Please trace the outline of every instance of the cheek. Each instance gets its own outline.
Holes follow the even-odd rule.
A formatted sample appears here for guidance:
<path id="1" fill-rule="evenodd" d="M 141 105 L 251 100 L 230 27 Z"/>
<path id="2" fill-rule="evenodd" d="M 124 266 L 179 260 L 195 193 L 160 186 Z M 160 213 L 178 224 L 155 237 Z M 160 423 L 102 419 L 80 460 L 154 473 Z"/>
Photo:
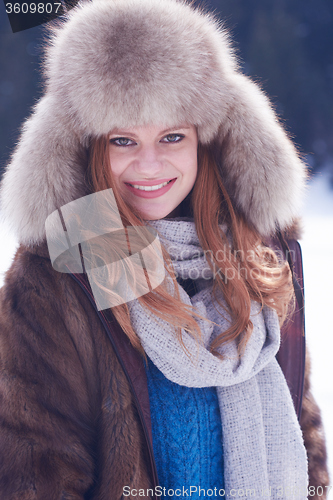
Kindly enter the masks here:
<path id="1" fill-rule="evenodd" d="M 198 171 L 197 162 L 197 157 L 196 153 L 195 155 L 192 154 L 191 156 L 187 158 L 187 164 L 186 173 L 188 180 L 194 184 L 197 176 L 197 169 Z"/>
<path id="2" fill-rule="evenodd" d="M 120 182 L 119 181 L 122 175 L 126 169 L 126 167 L 125 163 L 122 158 L 117 157 L 116 155 L 111 154 L 109 155 L 110 165 L 113 177 L 116 182 Z"/>
<path id="3" fill-rule="evenodd" d="M 193 181 L 193 185 L 197 176 L 197 168 L 198 170 L 197 161 L 197 141 L 193 140 L 191 144 L 185 153 L 185 157 L 183 159 L 183 165 L 186 165 L 187 176 L 189 180 Z"/>

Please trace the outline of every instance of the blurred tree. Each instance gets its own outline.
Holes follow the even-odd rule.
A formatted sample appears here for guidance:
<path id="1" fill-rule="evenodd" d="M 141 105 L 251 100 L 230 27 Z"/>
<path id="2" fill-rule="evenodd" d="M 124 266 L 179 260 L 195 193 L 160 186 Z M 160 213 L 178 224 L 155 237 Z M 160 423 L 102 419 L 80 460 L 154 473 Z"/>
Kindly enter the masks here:
<path id="1" fill-rule="evenodd" d="M 14 145 L 17 140 L 22 122 L 29 114 L 32 106 L 41 94 L 40 60 L 41 56 L 40 44 L 42 37 L 42 28 L 38 27 L 13 34 L 5 10 L 4 3 L 0 1 L 0 117 L 0 167 L 2 168 L 8 160 Z"/>
<path id="2" fill-rule="evenodd" d="M 314 169 L 326 163 L 333 165 L 333 0 L 195 0 L 195 4 L 204 4 L 207 9 L 216 11 L 224 21 L 226 27 L 231 31 L 240 60 L 245 72 L 258 82 L 270 97 L 281 119 L 303 153 L 309 154 L 308 158 Z M 41 79 L 39 75 L 43 27 L 39 27 L 13 34 L 5 13 L 4 4 L 0 2 L 0 107 L 1 111 L 0 134 L 0 169 L 6 163 L 17 139 L 20 125 L 41 93 Z"/>
<path id="3" fill-rule="evenodd" d="M 233 35 L 244 71 L 255 79 L 267 93 L 290 134 L 299 145 L 302 152 L 309 154 L 308 159 L 314 170 L 325 163 L 330 164 L 333 171 L 333 2 L 329 0 L 257 0 L 209 0 L 204 3 L 210 9 L 216 9 Z"/>

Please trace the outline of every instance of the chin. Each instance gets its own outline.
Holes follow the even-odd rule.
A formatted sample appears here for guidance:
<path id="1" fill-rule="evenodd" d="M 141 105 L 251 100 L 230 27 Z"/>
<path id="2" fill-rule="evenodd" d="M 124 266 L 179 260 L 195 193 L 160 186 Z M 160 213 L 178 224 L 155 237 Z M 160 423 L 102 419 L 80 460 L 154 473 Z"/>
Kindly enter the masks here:
<path id="1" fill-rule="evenodd" d="M 141 211 L 143 219 L 146 220 L 159 220 L 164 218 L 168 218 L 177 217 L 178 207 L 174 208 L 171 207 L 170 209 L 160 210 L 161 211 L 152 209 L 151 211 L 147 212 Z"/>
<path id="2" fill-rule="evenodd" d="M 149 221 L 159 220 L 164 218 L 173 217 L 173 215 L 166 214 L 163 214 L 159 215 L 145 215 L 144 214 L 143 219 Z"/>

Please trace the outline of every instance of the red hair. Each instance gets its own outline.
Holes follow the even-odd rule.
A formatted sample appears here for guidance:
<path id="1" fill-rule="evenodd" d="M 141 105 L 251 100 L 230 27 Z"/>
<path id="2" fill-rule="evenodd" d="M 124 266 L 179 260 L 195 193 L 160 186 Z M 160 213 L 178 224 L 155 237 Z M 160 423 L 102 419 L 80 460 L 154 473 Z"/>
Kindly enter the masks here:
<path id="1" fill-rule="evenodd" d="M 198 235 L 202 248 L 208 256 L 207 260 L 214 273 L 213 293 L 218 302 L 217 289 L 222 292 L 232 319 L 232 325 L 217 337 L 211 347 L 212 352 L 217 355 L 216 348 L 224 343 L 236 340 L 241 354 L 252 331 L 253 327 L 250 317 L 251 299 L 262 305 L 266 305 L 276 310 L 282 324 L 294 304 L 294 295 L 289 265 L 284 261 L 280 262 L 273 250 L 263 244 L 261 237 L 255 229 L 249 226 L 241 215 L 236 212 L 221 179 L 212 149 L 198 144 L 198 172 L 196 181 L 190 196 L 190 209 L 193 216 Z M 93 192 L 112 188 L 124 226 L 143 226 L 147 224 L 133 207 L 128 206 L 121 196 L 113 179 L 108 150 L 109 141 L 106 135 L 92 141 L 89 152 L 89 165 L 88 172 Z M 180 301 L 178 287 L 174 286 L 174 294 L 170 293 L 163 284 L 138 299 L 149 311 L 175 326 L 180 342 L 182 343 L 181 329 L 184 328 L 194 336 L 200 339 L 200 330 L 194 318 L 197 314 Z M 122 304 L 112 308 L 112 312 L 134 346 L 143 351 L 139 340 L 131 325 L 127 304 Z M 168 252 L 163 247 L 166 272 L 176 281 Z M 221 225 L 228 228 L 228 235 L 221 229 Z"/>

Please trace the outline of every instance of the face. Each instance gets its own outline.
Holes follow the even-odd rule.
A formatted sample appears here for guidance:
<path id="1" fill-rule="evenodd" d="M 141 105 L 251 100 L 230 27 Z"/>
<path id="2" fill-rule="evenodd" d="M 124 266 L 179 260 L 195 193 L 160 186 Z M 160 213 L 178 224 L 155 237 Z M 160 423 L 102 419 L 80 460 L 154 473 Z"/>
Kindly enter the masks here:
<path id="1" fill-rule="evenodd" d="M 197 174 L 197 149 L 198 143 L 196 127 L 183 124 L 178 127 L 167 129 L 160 126 L 143 126 L 112 130 L 109 136 L 109 154 L 111 167 L 114 179 L 121 194 L 126 203 L 139 210 L 143 218 L 147 220 L 154 220 L 161 219 L 167 216 L 172 217 L 177 215 L 177 208 L 189 193 L 194 185 Z"/>

